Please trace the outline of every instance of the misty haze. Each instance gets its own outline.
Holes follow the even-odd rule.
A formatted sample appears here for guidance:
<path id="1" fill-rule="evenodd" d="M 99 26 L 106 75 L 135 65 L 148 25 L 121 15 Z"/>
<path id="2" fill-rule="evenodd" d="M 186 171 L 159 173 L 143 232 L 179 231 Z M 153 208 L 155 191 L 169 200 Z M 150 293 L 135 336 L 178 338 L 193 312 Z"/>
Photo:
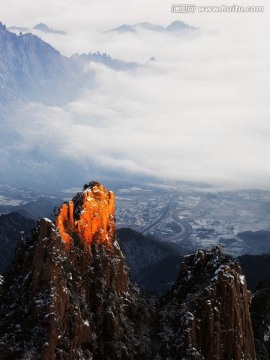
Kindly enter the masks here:
<path id="1" fill-rule="evenodd" d="M 116 172 L 116 176 L 127 177 L 148 177 L 158 180 L 180 180 L 202 182 L 227 188 L 269 188 L 269 128 L 267 98 L 269 91 L 269 71 L 266 33 L 259 28 L 256 21 L 263 18 L 262 14 L 248 14 L 240 19 L 238 14 L 224 15 L 217 29 L 213 23 L 210 27 L 197 17 L 189 17 L 189 23 L 179 18 L 180 14 L 169 14 L 167 23 L 144 22 L 125 19 L 123 23 L 105 22 L 107 14 L 95 29 L 90 28 L 83 22 L 75 29 L 65 22 L 66 13 L 58 23 L 52 20 L 49 24 L 37 20 L 31 27 L 29 21 L 8 19 L 7 29 L 1 27 L 1 107 L 1 151 L 4 155 L 1 159 L 1 182 L 8 183 L 17 176 L 17 184 L 25 186 L 32 184 L 48 186 L 53 171 L 53 184 L 59 186 L 65 176 L 65 168 L 77 167 L 70 184 L 79 186 L 82 179 L 88 180 L 90 172 L 96 178 Z M 78 7 L 78 20 L 83 8 Z M 10 34 L 8 28 L 20 35 Z"/>
<path id="2" fill-rule="evenodd" d="M 270 68 L 269 11 L 266 0 L 249 6 L 242 0 L 229 11 L 220 11 L 214 2 L 185 5 L 188 10 L 180 11 L 181 5 L 161 0 L 100 2 L 49 0 L 45 2 L 2 0 L 0 26 L 0 358 L 28 360 L 127 360 L 198 359 L 266 360 L 270 358 L 270 141 L 269 103 L 270 89 Z M 244 6 L 247 11 L 237 11 L 238 6 Z"/>

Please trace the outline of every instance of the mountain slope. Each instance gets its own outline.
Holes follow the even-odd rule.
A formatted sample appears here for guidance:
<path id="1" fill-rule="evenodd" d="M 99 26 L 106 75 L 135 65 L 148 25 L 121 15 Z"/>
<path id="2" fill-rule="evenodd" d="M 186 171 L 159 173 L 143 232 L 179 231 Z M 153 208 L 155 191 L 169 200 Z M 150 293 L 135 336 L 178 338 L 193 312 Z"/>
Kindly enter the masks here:
<path id="1" fill-rule="evenodd" d="M 9 214 L 5 214 L 0 216 L 0 274 L 4 274 L 3 273 L 9 264 L 13 261 L 15 254 L 15 248 L 20 238 L 24 238 L 30 235 L 32 229 L 35 229 L 36 223 L 33 219 L 26 218 L 19 214 L 14 212 Z"/>
<path id="2" fill-rule="evenodd" d="M 114 235 L 114 220 L 111 214 L 114 199 L 101 185 L 93 184 L 69 203 L 69 211 L 74 203 L 74 219 L 71 212 L 66 212 L 66 204 L 64 204 L 57 219 L 60 229 L 47 219 L 41 219 L 33 237 L 21 247 L 13 267 L 7 275 L 1 290 L 0 343 L 1 359 L 91 359 L 94 355 L 95 359 L 132 359 L 141 355 L 148 359 L 149 345 L 146 323 L 149 316 L 147 309 L 137 289 L 132 286 L 128 279 L 123 257 Z M 84 207 L 94 210 L 93 218 L 85 213 Z M 93 223 L 93 237 L 85 230 Z M 86 196 L 84 203 L 80 203 L 80 197 Z M 67 213 L 68 218 L 63 220 Z"/>
<path id="3" fill-rule="evenodd" d="M 27 218 L 35 219 L 39 218 L 44 217 L 52 218 L 53 216 L 54 209 L 59 207 L 62 204 L 63 200 L 59 198 L 41 196 L 41 197 L 23 204 L 13 206 L 9 205 L 0 205 L 0 213 L 16 212 Z"/>
<path id="4" fill-rule="evenodd" d="M 97 85 L 95 76 L 102 66 L 108 67 L 114 71 L 131 71 L 137 68 L 138 64 L 111 58 L 110 55 L 97 53 L 85 55 L 76 55 L 69 57 L 65 57 L 50 45 L 31 33 L 18 35 L 10 31 L 0 22 L 0 124 L 1 128 L 0 137 L 0 183 L 16 184 L 21 187 L 28 188 L 45 189 L 50 186 L 53 190 L 61 189 L 64 181 L 66 187 L 72 187 L 78 183 L 78 179 L 87 179 L 89 175 L 89 168 L 93 177 L 100 178 L 105 174 L 119 179 L 118 174 L 96 162 L 88 157 L 87 164 L 76 156 L 70 156 L 69 142 L 66 136 L 73 121 L 79 133 L 83 127 L 77 125 L 78 121 L 85 121 L 85 125 L 95 124 L 94 128 L 100 121 L 99 110 L 97 112 L 92 109 L 87 116 L 82 114 L 74 103 L 80 99 L 86 104 L 93 101 L 94 90 Z M 103 106 L 96 104 L 101 111 Z M 99 66 L 93 65 L 93 63 L 102 64 Z"/>
<path id="5" fill-rule="evenodd" d="M 146 22 L 130 25 L 124 24 L 119 26 L 119 27 L 109 30 L 110 32 L 127 33 L 135 33 L 140 30 L 152 31 L 155 32 L 173 34 L 171 33 L 180 34 L 184 31 L 191 31 L 196 30 L 198 29 L 194 27 L 189 25 L 182 21 L 176 20 L 170 24 L 166 27 L 164 27 L 160 25 L 153 24 Z"/>
<path id="6" fill-rule="evenodd" d="M 131 279 L 137 283 L 142 290 L 153 292 L 159 296 L 166 292 L 176 279 L 183 256 L 191 252 L 182 247 L 166 243 L 149 236 L 147 236 L 128 228 L 122 228 L 117 231 L 118 239 L 122 250 L 126 257 L 127 266 L 129 267 Z"/>
<path id="7" fill-rule="evenodd" d="M 116 71 L 124 71 L 133 70 L 138 68 L 142 66 L 135 62 L 125 62 L 125 61 L 113 58 L 109 55 L 105 53 L 95 52 L 97 53 L 92 53 L 77 55 L 72 55 L 71 60 L 75 61 L 82 66 L 85 66 L 91 62 L 97 63 L 98 64 L 102 64 Z"/>
<path id="8" fill-rule="evenodd" d="M 232 261 L 231 257 L 222 253 L 218 246 L 211 251 L 198 250 L 194 255 L 187 256 L 183 262 L 177 279 L 170 291 L 164 298 L 162 302 L 159 321 L 162 328 L 159 334 L 158 345 L 159 353 L 162 358 L 183 359 L 201 359 L 210 360 L 214 359 L 229 360 L 256 359 L 252 327 L 249 311 L 250 295 L 239 265 Z"/>
<path id="9" fill-rule="evenodd" d="M 17 36 L 17 35 L 8 31 L 4 25 L 0 22 L 0 103 L 5 106 L 13 102 L 22 101 L 40 101 L 47 104 L 63 103 L 73 98 L 75 93 L 79 91 L 79 85 L 83 78 L 80 70 L 67 58 L 63 56 L 51 46 L 36 36 L 29 33 Z"/>
<path id="10" fill-rule="evenodd" d="M 138 67 L 138 64 L 132 62 L 128 63 L 117 59 L 112 59 L 109 55 L 100 53 L 77 55 L 66 57 L 62 55 L 50 45 L 31 33 L 27 33 L 19 35 L 11 32 L 0 21 L 0 106 L 6 107 L 18 102 L 40 102 L 47 105 L 62 105 L 77 98 L 84 91 L 85 87 L 91 88 L 94 78 L 94 72 L 89 69 L 89 62 L 95 62 L 100 63 L 115 70 L 132 70 Z"/>
<path id="11" fill-rule="evenodd" d="M 124 257 L 119 247 L 115 234 L 114 205 L 114 194 L 95 181 L 88 185 L 70 201 L 62 205 L 55 225 L 49 219 L 41 219 L 36 230 L 30 239 L 23 241 L 12 266 L 5 276 L 4 282 L 0 290 L 0 348 L 1 360 L 14 359 L 68 360 L 98 359 L 132 359 L 186 359 L 255 360 L 254 344 L 249 309 L 249 294 L 239 265 L 234 262 L 217 247 L 210 251 L 197 251 L 194 255 L 186 256 L 181 266 L 177 280 L 166 296 L 159 302 L 151 298 L 146 299 L 141 296 L 140 292 L 129 280 Z"/>
<path id="12" fill-rule="evenodd" d="M 264 230 L 260 230 L 258 231 L 248 231 L 242 232 L 237 234 L 238 237 L 244 241 L 247 249 L 248 253 L 253 254 L 253 253 L 260 254 L 265 254 L 270 253 L 270 231 Z"/>

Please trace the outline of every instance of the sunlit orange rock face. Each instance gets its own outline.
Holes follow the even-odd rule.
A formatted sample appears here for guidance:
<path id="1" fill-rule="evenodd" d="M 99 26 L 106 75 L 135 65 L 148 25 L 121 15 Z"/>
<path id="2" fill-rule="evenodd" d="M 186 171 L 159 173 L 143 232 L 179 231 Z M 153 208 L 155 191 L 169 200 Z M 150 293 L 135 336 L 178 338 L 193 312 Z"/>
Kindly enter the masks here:
<path id="1" fill-rule="evenodd" d="M 72 237 L 72 233 L 76 232 L 85 242 L 88 246 L 94 241 L 98 243 L 104 243 L 111 247 L 114 236 L 115 229 L 114 212 L 114 196 L 113 192 L 109 191 L 99 183 L 92 183 L 89 187 L 71 201 L 62 205 L 56 221 L 57 228 L 58 227 L 62 238 L 69 247 Z"/>

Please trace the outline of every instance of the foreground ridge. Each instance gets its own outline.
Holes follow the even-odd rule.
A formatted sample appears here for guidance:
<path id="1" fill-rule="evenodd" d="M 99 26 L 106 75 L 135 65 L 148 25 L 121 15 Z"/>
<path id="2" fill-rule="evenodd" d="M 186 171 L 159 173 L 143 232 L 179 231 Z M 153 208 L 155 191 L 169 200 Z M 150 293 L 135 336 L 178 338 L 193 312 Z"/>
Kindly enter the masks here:
<path id="1" fill-rule="evenodd" d="M 93 182 L 88 185 L 69 202 L 61 206 L 55 225 L 49 219 L 41 219 L 31 238 L 21 243 L 13 264 L 5 275 L 5 279 L 0 291 L 0 348 L 1 360 L 14 359 L 66 360 L 101 359 L 109 360 L 120 359 L 165 359 L 210 360 L 214 359 L 255 360 L 254 342 L 249 311 L 250 296 L 240 267 L 218 247 L 210 251 L 198 250 L 194 255 L 186 256 L 181 266 L 177 280 L 167 295 L 159 301 L 151 297 L 146 300 L 141 294 L 138 288 L 129 281 L 125 260 L 115 236 L 114 203 L 114 194 L 97 182 Z"/>
<path id="2" fill-rule="evenodd" d="M 114 234 L 113 194 L 97 183 L 91 183 L 70 202 L 66 213 L 67 204 L 62 205 L 56 221 L 58 227 L 47 219 L 41 219 L 31 238 L 22 243 L 12 267 L 6 275 L 0 296 L 0 349 L 1 359 L 40 359 L 44 360 L 57 359 L 134 359 L 140 356 L 147 359 L 151 348 L 148 326 L 149 315 L 147 306 L 136 287 L 129 282 L 125 261 Z"/>

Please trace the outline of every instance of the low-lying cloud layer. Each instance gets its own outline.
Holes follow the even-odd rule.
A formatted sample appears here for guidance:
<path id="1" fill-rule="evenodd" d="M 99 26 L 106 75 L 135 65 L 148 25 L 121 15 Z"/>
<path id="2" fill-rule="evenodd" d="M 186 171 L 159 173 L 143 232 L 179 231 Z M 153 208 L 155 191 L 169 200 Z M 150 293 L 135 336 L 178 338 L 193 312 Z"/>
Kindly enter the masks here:
<path id="1" fill-rule="evenodd" d="M 128 172 L 141 173 L 167 179 L 201 181 L 236 187 L 269 187 L 270 174 L 269 157 L 270 153 L 269 86 L 269 40 L 265 31 L 265 14 L 224 14 L 220 24 L 212 25 L 212 31 L 202 28 L 204 21 L 197 15 L 191 25 L 202 27 L 199 32 L 176 36 L 145 31 L 134 34 L 120 34 L 100 32 L 88 37 L 82 21 L 82 39 L 78 46 L 78 51 L 104 50 L 123 59 L 143 63 L 144 67 L 126 72 L 116 72 L 102 65 L 92 64 L 88 69 L 96 74 L 94 88 L 85 91 L 83 96 L 61 108 L 32 104 L 26 105 L 20 115 L 11 117 L 9 121 L 19 136 L 10 148 L 31 148 L 37 146 L 45 151 L 51 149 L 58 155 L 70 157 L 83 164 L 89 162 Z M 67 53 L 74 50 L 76 35 L 73 26 L 61 50 Z M 99 14 L 103 31 L 113 27 L 111 22 L 107 24 L 108 14 L 104 8 L 104 14 Z M 132 14 L 125 22 L 145 21 Z M 57 27 L 69 32 L 66 26 L 60 22 Z M 93 41 L 86 50 L 86 42 L 89 37 Z M 221 19 L 220 14 L 211 14 L 212 18 Z M 60 45 L 60 40 L 55 36 L 53 42 Z M 156 62 L 147 60 L 152 56 L 156 58 Z M 22 26 L 27 22 L 14 24 Z M 38 21 L 46 21 L 38 16 Z M 261 23 L 257 22 L 261 15 Z"/>

